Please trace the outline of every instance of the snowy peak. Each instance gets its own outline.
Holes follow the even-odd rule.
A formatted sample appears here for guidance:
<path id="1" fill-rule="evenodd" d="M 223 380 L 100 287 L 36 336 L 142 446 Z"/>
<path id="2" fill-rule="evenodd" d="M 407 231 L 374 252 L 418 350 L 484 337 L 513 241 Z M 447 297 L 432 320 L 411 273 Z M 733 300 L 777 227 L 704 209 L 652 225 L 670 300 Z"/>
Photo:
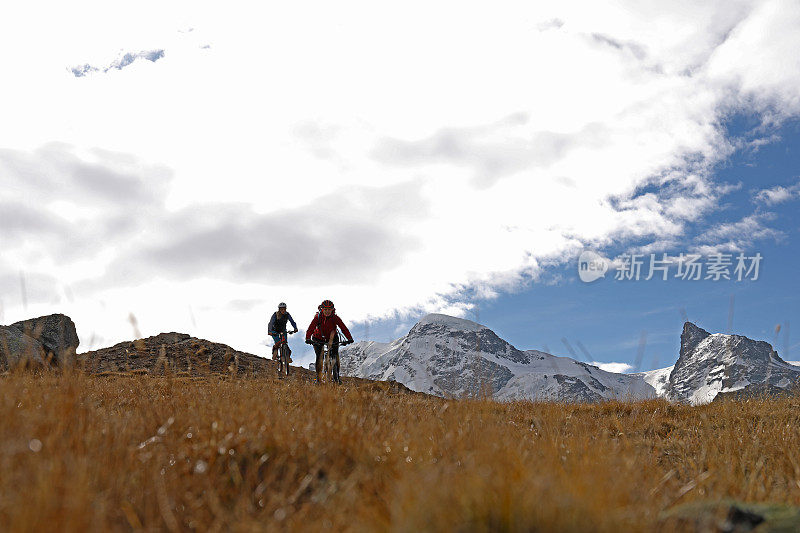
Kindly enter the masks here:
<path id="1" fill-rule="evenodd" d="M 711 334 L 687 321 L 681 337 L 681 350 L 679 358 L 671 373 L 664 392 L 668 399 L 700 404 L 712 401 L 718 394 L 759 388 L 785 388 L 800 379 L 800 369 L 783 361 L 769 343 L 750 339 L 741 335 Z"/>
<path id="2" fill-rule="evenodd" d="M 436 313 L 432 313 L 425 316 L 417 322 L 411 331 L 415 331 L 415 329 L 427 329 L 430 327 L 436 327 L 445 328 L 449 330 L 470 331 L 477 331 L 489 328 L 469 320 Z"/>
<path id="3" fill-rule="evenodd" d="M 518 364 L 524 364 L 530 362 L 529 356 L 498 336 L 488 328 L 472 321 L 441 314 L 428 314 L 412 327 L 405 339 L 408 344 L 423 344 L 427 352 L 432 350 L 442 355 L 450 355 L 456 351 L 466 354 L 486 354 Z"/>
<path id="4" fill-rule="evenodd" d="M 342 374 L 386 380 L 391 379 L 401 382 L 413 390 L 452 397 L 479 394 L 490 391 L 498 399 L 534 399 L 556 401 L 597 401 L 605 399 L 655 396 L 655 391 L 641 377 L 605 372 L 588 364 L 534 350 L 521 351 L 484 326 L 471 321 L 440 314 L 429 314 L 414 325 L 406 336 L 389 343 L 361 342 L 342 349 Z"/>
<path id="5" fill-rule="evenodd" d="M 523 399 L 557 401 L 598 401 L 612 399 L 663 397 L 670 400 L 698 404 L 706 403 L 718 397 L 762 391 L 783 390 L 800 381 L 800 368 L 783 361 L 769 343 L 737 335 L 713 334 L 688 321 L 683 325 L 679 358 L 674 366 L 636 374 L 623 374 L 604 371 L 586 363 L 536 350 L 521 351 L 495 334 L 491 329 L 472 321 L 440 314 L 429 314 L 413 326 L 407 335 L 390 343 L 361 342 L 342 349 L 342 374 L 374 379 L 399 381 L 413 390 L 454 397 L 491 391 L 495 398 L 503 400 Z"/>
<path id="6" fill-rule="evenodd" d="M 438 313 L 431 313 L 421 318 L 415 325 L 417 327 L 429 325 L 438 325 L 456 330 L 476 330 L 487 329 L 487 327 L 470 320 L 464 318 L 456 317 Z"/>
<path id="7" fill-rule="evenodd" d="M 679 360 L 684 357 L 693 352 L 697 345 L 704 339 L 711 335 L 710 333 L 694 324 L 688 321 L 684 323 L 684 324 L 681 336 L 681 344 Z"/>

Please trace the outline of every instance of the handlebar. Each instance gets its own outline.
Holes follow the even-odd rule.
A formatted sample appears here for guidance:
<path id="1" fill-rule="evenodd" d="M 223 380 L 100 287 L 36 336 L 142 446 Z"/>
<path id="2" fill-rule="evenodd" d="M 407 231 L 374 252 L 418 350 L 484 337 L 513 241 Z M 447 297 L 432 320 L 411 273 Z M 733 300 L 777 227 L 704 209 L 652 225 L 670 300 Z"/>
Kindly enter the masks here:
<path id="1" fill-rule="evenodd" d="M 326 345 L 324 344 L 328 344 L 326 342 L 317 340 L 313 338 L 306 341 L 309 344 L 315 345 L 320 347 Z M 345 346 L 349 344 L 351 344 L 355 341 L 351 341 L 345 340 L 346 341 L 339 342 L 339 346 Z"/>

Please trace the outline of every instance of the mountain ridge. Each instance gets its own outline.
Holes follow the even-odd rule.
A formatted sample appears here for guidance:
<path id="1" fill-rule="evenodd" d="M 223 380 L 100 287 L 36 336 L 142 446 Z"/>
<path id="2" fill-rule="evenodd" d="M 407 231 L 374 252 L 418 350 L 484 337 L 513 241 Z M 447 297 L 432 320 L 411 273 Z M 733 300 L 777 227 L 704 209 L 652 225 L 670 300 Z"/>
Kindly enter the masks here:
<path id="1" fill-rule="evenodd" d="M 741 336 L 711 333 L 689 321 L 685 321 L 681 334 L 681 347 L 676 363 L 670 367 L 628 374 L 606 371 L 588 363 L 535 350 L 520 350 L 498 336 L 488 327 L 466 319 L 431 313 L 423 317 L 404 336 L 387 343 L 363 341 L 342 349 L 342 374 L 400 381 L 411 389 L 441 396 L 459 397 L 489 392 L 494 398 L 502 400 L 597 401 L 612 399 L 637 399 L 662 397 L 671 401 L 698 404 L 710 402 L 721 392 L 725 398 L 733 392 L 744 394 L 787 388 L 800 382 L 800 368 L 782 360 L 769 343 Z"/>
<path id="2" fill-rule="evenodd" d="M 490 393 L 493 397 L 504 400 L 525 399 L 560 401 L 599 401 L 604 399 L 641 398 L 655 397 L 654 389 L 638 376 L 611 373 L 589 364 L 535 350 L 520 350 L 501 338 L 488 327 L 469 320 L 440 314 L 431 314 L 424 317 L 412 327 L 407 335 L 388 343 L 363 341 L 342 349 L 342 374 L 377 379 L 394 379 L 402 382 L 413 390 L 444 396 L 457 397 Z"/>
<path id="3" fill-rule="evenodd" d="M 755 394 L 787 388 L 797 383 L 800 378 L 800 369 L 782 359 L 769 343 L 734 334 L 710 333 L 686 321 L 681 336 L 681 346 L 679 358 L 670 374 L 669 383 L 665 391 L 665 398 L 675 401 L 686 401 L 693 404 L 706 403 L 715 399 L 718 394 L 736 393 L 740 395 Z"/>

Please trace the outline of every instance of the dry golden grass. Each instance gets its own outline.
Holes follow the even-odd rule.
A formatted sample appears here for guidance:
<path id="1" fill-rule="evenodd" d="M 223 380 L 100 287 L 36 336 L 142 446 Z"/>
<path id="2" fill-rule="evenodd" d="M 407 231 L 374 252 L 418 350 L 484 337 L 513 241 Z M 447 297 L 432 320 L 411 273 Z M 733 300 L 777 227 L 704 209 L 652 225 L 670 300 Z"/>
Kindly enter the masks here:
<path id="1" fill-rule="evenodd" d="M 730 402 L 694 408 L 657 401 L 587 405 L 504 403 L 480 400 L 450 401 L 410 394 L 389 395 L 379 387 L 318 388 L 299 380 L 93 376 L 77 373 L 19 373 L 0 377 L 0 531 L 43 530 L 296 530 L 421 531 L 636 531 L 669 530 L 677 526 L 659 520 L 659 513 L 681 502 L 720 498 L 800 504 L 800 399 Z"/>

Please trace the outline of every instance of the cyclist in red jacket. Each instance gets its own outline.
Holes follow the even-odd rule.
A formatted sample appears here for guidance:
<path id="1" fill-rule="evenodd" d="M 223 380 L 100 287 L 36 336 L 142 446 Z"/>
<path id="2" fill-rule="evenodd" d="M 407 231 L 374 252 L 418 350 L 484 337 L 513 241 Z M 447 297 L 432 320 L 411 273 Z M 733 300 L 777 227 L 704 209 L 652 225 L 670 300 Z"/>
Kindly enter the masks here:
<path id="1" fill-rule="evenodd" d="M 354 342 L 351 334 L 345 325 L 335 312 L 334 304 L 329 300 L 324 300 L 318 308 L 319 312 L 315 316 L 308 328 L 306 332 L 306 343 L 313 345 L 316 355 L 316 360 L 315 367 L 317 375 L 317 382 L 320 382 L 320 377 L 322 362 L 322 347 L 324 343 L 328 344 L 330 353 L 335 359 L 335 376 L 339 376 L 339 355 L 338 351 L 339 343 L 338 335 L 336 333 L 338 327 L 346 337 L 346 341 L 340 344 L 345 345 Z"/>

